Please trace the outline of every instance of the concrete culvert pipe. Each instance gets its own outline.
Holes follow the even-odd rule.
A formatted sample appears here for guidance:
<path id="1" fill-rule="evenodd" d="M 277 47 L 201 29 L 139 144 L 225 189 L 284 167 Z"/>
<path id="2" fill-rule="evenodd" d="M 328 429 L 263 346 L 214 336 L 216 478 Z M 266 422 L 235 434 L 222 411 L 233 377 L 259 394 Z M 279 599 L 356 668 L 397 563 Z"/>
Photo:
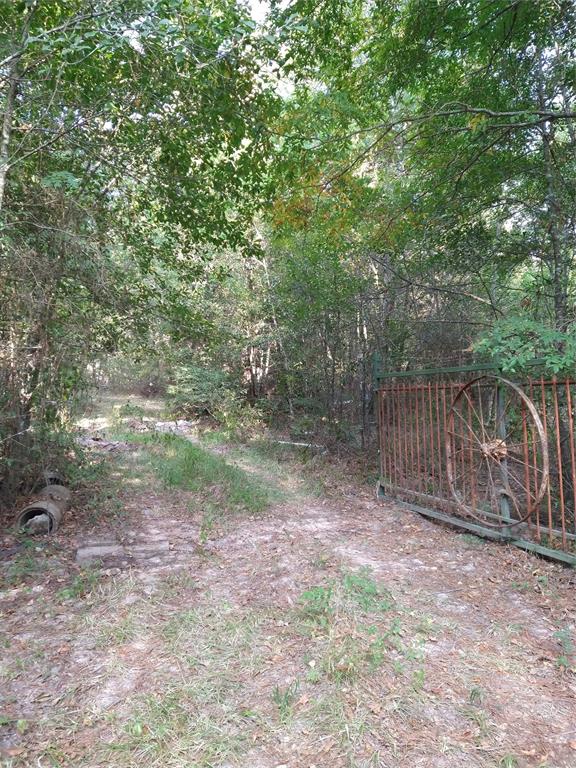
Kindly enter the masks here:
<path id="1" fill-rule="evenodd" d="M 63 511 L 68 507 L 72 495 L 70 490 L 65 486 L 58 484 L 50 484 L 38 492 L 37 496 L 41 499 L 46 499 L 54 501 L 63 507 Z"/>
<path id="2" fill-rule="evenodd" d="M 36 534 L 43 534 L 54 533 L 58 528 L 62 518 L 64 506 L 60 503 L 53 500 L 45 499 L 39 499 L 25 506 L 19 513 L 16 520 L 16 524 L 19 529 L 26 532 Z"/>
<path id="3" fill-rule="evenodd" d="M 59 472 L 54 470 L 44 470 L 41 475 L 41 479 L 43 484 L 47 486 L 53 485 L 57 485 L 64 486 L 65 482 L 63 478 Z"/>

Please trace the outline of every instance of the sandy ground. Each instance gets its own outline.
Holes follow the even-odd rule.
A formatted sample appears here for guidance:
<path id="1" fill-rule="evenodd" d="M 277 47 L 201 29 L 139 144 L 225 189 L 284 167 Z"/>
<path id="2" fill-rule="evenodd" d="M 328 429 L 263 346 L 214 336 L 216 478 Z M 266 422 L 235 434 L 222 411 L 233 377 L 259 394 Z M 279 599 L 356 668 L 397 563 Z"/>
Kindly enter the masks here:
<path id="1" fill-rule="evenodd" d="M 485 542 L 434 524 L 391 503 L 377 502 L 371 489 L 349 482 L 333 483 L 330 492 L 313 493 L 298 461 L 258 463 L 250 450 L 218 448 L 218 456 L 262 482 L 279 487 L 282 496 L 257 515 L 245 510 L 206 527 L 206 494 L 165 488 L 142 458 L 143 448 L 130 444 L 108 454 L 117 482 L 113 500 L 119 513 L 99 525 L 97 512 L 80 514 L 49 541 L 23 547 L 10 536 L 4 536 L 0 601 L 0 752 L 3 766 L 142 766 L 242 768 L 396 768 L 576 767 L 576 677 L 574 673 L 575 572 L 511 548 Z M 125 553 L 88 570 L 75 563 L 77 547 L 108 541 L 123 545 Z"/>

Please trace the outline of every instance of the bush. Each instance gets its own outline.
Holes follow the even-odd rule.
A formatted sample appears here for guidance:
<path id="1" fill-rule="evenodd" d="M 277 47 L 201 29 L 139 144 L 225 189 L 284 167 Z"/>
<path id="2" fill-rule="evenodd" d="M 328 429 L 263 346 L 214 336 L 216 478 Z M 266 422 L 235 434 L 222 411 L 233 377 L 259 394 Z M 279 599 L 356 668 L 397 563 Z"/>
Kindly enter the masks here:
<path id="1" fill-rule="evenodd" d="M 176 366 L 173 378 L 173 382 L 167 389 L 169 403 L 172 409 L 179 414 L 188 417 L 193 417 L 209 415 L 218 420 L 218 416 L 223 403 L 236 400 L 236 395 L 225 373 L 191 364 Z"/>
<path id="2" fill-rule="evenodd" d="M 168 405 L 175 414 L 189 418 L 209 416 L 225 429 L 229 438 L 239 439 L 252 430 L 259 421 L 258 411 L 246 404 L 239 386 L 224 372 L 190 363 L 177 366 L 174 372 L 173 382 L 168 388 Z"/>
<path id="3" fill-rule="evenodd" d="M 100 373 L 101 381 L 99 381 L 113 391 L 121 393 L 139 394 L 145 397 L 165 395 L 169 373 L 169 364 L 160 357 L 152 356 L 138 360 L 132 357 L 118 354 L 107 359 L 102 365 Z"/>
<path id="4" fill-rule="evenodd" d="M 570 375 L 576 366 L 576 336 L 572 327 L 563 333 L 540 322 L 525 317 L 511 317 L 496 323 L 490 332 L 476 342 L 475 351 L 489 356 L 499 364 L 504 373 L 520 373 L 535 359 L 541 360 L 544 372 L 550 375 Z"/>

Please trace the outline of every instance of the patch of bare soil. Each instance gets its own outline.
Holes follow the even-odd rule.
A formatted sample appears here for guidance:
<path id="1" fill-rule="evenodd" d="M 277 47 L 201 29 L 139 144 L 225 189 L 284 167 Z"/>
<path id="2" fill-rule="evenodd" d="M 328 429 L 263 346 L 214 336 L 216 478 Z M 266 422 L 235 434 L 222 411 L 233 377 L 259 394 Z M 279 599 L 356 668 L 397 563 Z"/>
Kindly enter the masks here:
<path id="1" fill-rule="evenodd" d="M 389 503 L 379 503 L 365 487 L 348 488 L 345 495 L 309 497 L 301 488 L 298 465 L 281 464 L 284 499 L 259 515 L 239 515 L 204 533 L 202 499 L 190 492 L 167 490 L 145 469 L 127 472 L 125 452 L 111 456 L 121 477 L 119 499 L 125 515 L 102 529 L 77 530 L 72 543 L 65 525 L 49 553 L 29 552 L 50 560 L 50 567 L 21 574 L 0 594 L 1 664 L 0 747 L 4 766 L 82 766 L 198 768 L 351 768 L 421 766 L 427 768 L 574 768 L 576 764 L 576 712 L 574 571 L 524 553 L 445 529 Z M 77 547 L 115 541 L 126 555 L 89 571 L 74 562 Z M 263 472 L 246 452 L 240 464 L 248 471 Z"/>

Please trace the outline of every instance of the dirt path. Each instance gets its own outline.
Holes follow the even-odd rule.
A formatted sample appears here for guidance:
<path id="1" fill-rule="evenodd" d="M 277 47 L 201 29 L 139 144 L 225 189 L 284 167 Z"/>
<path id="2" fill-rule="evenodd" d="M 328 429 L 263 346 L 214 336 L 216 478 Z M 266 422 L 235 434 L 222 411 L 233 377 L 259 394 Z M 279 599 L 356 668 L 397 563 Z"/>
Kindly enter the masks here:
<path id="1" fill-rule="evenodd" d="M 301 466 L 251 449 L 185 450 L 176 442 L 138 443 L 112 454 L 122 515 L 101 531 L 84 520 L 71 537 L 65 528 L 50 549 L 35 553 L 45 567 L 34 571 L 34 549 L 26 552 L 28 572 L 21 561 L 22 553 L 6 556 L 4 572 L 12 581 L 1 593 L 0 742 L 4 767 L 39 766 L 211 768 L 525 767 L 572 768 L 576 766 L 576 679 L 573 668 L 574 572 L 522 553 L 441 528 L 391 504 L 377 504 L 369 489 L 349 486 L 329 495 L 313 493 Z M 72 563 L 76 547 L 88 545 L 95 538 L 122 547 L 98 569 L 82 570 Z M 213 480 L 198 488 L 178 475 L 190 465 Z"/>

